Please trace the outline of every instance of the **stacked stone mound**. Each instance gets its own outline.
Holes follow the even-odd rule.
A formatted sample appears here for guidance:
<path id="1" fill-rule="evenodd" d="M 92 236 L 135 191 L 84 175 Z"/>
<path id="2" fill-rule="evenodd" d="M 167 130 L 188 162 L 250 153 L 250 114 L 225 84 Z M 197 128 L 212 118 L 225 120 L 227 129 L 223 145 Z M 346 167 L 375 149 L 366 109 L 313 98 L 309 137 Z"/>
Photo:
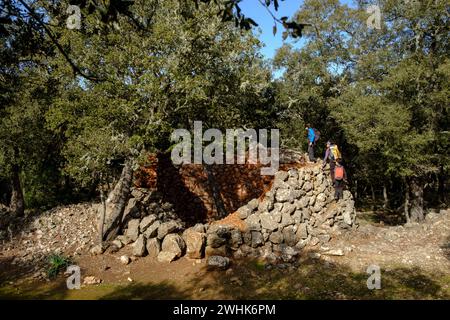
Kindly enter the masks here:
<path id="1" fill-rule="evenodd" d="M 112 243 L 119 248 L 133 242 L 133 255 L 138 256 L 150 255 L 157 257 L 160 262 L 170 262 L 186 254 L 190 258 L 197 259 L 207 256 L 262 257 L 272 262 L 281 261 L 288 262 L 294 260 L 300 251 L 307 246 L 327 243 L 334 235 L 342 230 L 348 230 L 355 226 L 356 213 L 351 193 L 344 190 L 344 198 L 336 202 L 334 198 L 334 191 L 328 171 L 324 172 L 319 163 L 276 173 L 272 187 L 258 199 L 253 199 L 224 220 L 208 224 L 198 224 L 186 230 L 181 220 L 177 218 L 170 204 L 162 202 L 154 191 L 147 192 L 143 189 L 134 189 L 125 212 L 126 226 L 122 234 Z"/>
<path id="2" fill-rule="evenodd" d="M 139 257 L 147 255 L 158 257 L 158 260 L 165 262 L 170 262 L 184 255 L 186 251 L 186 244 L 179 233 L 184 230 L 184 224 L 178 217 L 175 212 L 171 203 L 162 201 L 161 194 L 154 190 L 136 188 L 131 191 L 131 196 L 125 209 L 122 223 L 123 227 L 122 234 L 116 237 L 112 244 L 112 251 L 116 251 L 128 244 L 132 244 L 133 248 L 133 255 Z"/>
<path id="3" fill-rule="evenodd" d="M 206 254 L 227 255 L 231 252 L 236 256 L 258 256 L 263 257 L 273 262 L 280 260 L 287 262 L 294 260 L 299 251 L 308 245 L 313 246 L 326 243 L 331 240 L 332 236 L 342 230 L 350 229 L 355 226 L 356 211 L 350 191 L 344 191 L 344 198 L 336 202 L 334 198 L 334 190 L 328 172 L 324 172 L 319 164 L 291 170 L 277 172 L 271 189 L 258 199 L 254 199 L 244 206 L 238 209 L 236 213 L 244 223 L 244 228 L 237 229 L 229 225 L 216 225 L 208 230 Z"/>

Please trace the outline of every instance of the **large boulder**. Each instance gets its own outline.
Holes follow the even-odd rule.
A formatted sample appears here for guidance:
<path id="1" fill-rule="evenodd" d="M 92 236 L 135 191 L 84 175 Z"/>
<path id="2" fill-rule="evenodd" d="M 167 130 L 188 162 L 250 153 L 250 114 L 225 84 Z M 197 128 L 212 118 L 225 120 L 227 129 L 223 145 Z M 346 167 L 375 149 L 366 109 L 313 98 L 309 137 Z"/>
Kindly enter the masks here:
<path id="1" fill-rule="evenodd" d="M 152 257 L 157 257 L 159 254 L 161 250 L 161 246 L 160 241 L 156 238 L 150 238 L 152 239 L 148 239 L 146 243 L 146 248 L 149 256 Z"/>
<path id="2" fill-rule="evenodd" d="M 157 235 L 158 239 L 162 239 L 167 235 L 180 229 L 180 225 L 178 222 L 174 221 L 170 221 L 161 224 L 158 229 L 158 233 Z"/>
<path id="3" fill-rule="evenodd" d="M 140 234 L 138 238 L 133 245 L 133 255 L 136 256 L 141 257 L 145 255 L 146 251 L 146 240 L 144 236 L 144 235 Z"/>
<path id="4" fill-rule="evenodd" d="M 169 234 L 164 237 L 164 239 L 162 243 L 162 251 L 164 252 L 168 252 L 175 253 L 177 258 L 181 257 L 186 249 L 186 245 L 182 237 L 177 234 Z"/>
<path id="5" fill-rule="evenodd" d="M 151 224 L 151 225 L 147 227 L 143 234 L 148 239 L 156 237 L 158 234 L 158 230 L 161 224 L 160 221 L 155 221 L 155 222 Z"/>
<path id="6" fill-rule="evenodd" d="M 140 220 L 138 219 L 133 219 L 128 222 L 127 229 L 125 235 L 132 241 L 136 241 L 139 235 L 139 228 Z"/>
<path id="7" fill-rule="evenodd" d="M 176 259 L 177 256 L 176 253 L 172 252 L 162 251 L 158 254 L 157 259 L 160 262 L 169 262 L 169 263 Z"/>
<path id="8" fill-rule="evenodd" d="M 142 233 L 151 225 L 157 220 L 157 216 L 153 214 L 148 216 L 147 216 L 142 219 L 139 226 L 140 230 L 141 234 Z"/>
<path id="9" fill-rule="evenodd" d="M 222 270 L 226 269 L 229 265 L 230 261 L 229 258 L 220 256 L 212 256 L 208 258 L 207 262 L 208 268 L 213 269 L 217 269 Z"/>
<path id="10" fill-rule="evenodd" d="M 206 237 L 204 233 L 202 233 L 198 232 L 191 228 L 188 228 L 183 234 L 183 238 L 186 244 L 186 254 L 189 258 L 194 259 L 198 259 L 202 258 L 203 254 L 203 251 L 205 244 Z"/>

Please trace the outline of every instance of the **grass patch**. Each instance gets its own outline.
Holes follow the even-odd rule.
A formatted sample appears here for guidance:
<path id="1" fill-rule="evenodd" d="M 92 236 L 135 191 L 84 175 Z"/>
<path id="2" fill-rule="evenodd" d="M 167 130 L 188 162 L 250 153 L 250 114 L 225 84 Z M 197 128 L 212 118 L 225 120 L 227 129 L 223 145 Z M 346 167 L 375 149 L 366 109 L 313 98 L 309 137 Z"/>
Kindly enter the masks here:
<path id="1" fill-rule="evenodd" d="M 47 275 L 49 279 L 53 279 L 57 277 L 57 276 L 61 271 L 66 269 L 68 266 L 72 264 L 71 260 L 68 258 L 62 255 L 58 254 L 53 254 L 48 258 L 49 260 L 49 265 L 47 271 Z"/>

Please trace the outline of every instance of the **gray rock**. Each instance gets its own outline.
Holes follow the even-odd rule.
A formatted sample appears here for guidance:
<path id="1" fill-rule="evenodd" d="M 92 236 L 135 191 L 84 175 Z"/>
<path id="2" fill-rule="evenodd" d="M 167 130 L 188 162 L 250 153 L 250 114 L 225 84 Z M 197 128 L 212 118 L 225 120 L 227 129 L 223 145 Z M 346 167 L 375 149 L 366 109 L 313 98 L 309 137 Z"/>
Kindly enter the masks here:
<path id="1" fill-rule="evenodd" d="M 116 240 L 120 241 L 123 245 L 127 245 L 131 243 L 133 241 L 130 238 L 125 235 L 120 235 L 116 237 Z"/>
<path id="2" fill-rule="evenodd" d="M 158 229 L 161 224 L 159 221 L 155 221 L 152 225 L 148 226 L 144 233 L 144 236 L 148 239 L 156 237 L 158 233 Z"/>
<path id="3" fill-rule="evenodd" d="M 133 245 L 133 255 L 136 256 L 141 257 L 145 255 L 146 251 L 146 240 L 142 234 L 138 237 L 138 238 Z"/>
<path id="4" fill-rule="evenodd" d="M 243 242 L 241 231 L 237 229 L 233 229 L 230 233 L 229 245 L 233 248 L 238 248 Z"/>
<path id="5" fill-rule="evenodd" d="M 313 186 L 311 182 L 310 181 L 306 181 L 303 186 L 302 189 L 306 192 L 310 191 L 311 189 L 312 191 Z"/>
<path id="6" fill-rule="evenodd" d="M 288 203 L 284 203 L 284 204 L 281 211 L 282 214 L 286 214 L 290 215 L 296 210 L 296 206 L 294 204 Z"/>
<path id="7" fill-rule="evenodd" d="M 319 202 L 323 204 L 324 206 L 327 200 L 327 198 L 326 194 L 322 193 L 319 193 L 316 198 L 316 202 Z"/>
<path id="8" fill-rule="evenodd" d="M 187 230 L 183 233 L 183 237 L 186 244 L 186 254 L 189 258 L 194 259 L 198 259 L 202 258 L 203 254 L 203 251 L 205 244 L 206 235 L 204 233 L 200 233 L 191 228 Z"/>
<path id="9" fill-rule="evenodd" d="M 158 254 L 157 259 L 160 262 L 167 262 L 169 263 L 176 259 L 177 256 L 176 253 L 172 252 L 168 252 L 162 251 Z"/>
<path id="10" fill-rule="evenodd" d="M 175 253 L 178 258 L 182 256 L 186 248 L 186 245 L 182 237 L 177 234 L 169 234 L 164 237 L 164 239 L 162 243 L 162 251 L 165 252 L 170 252 Z"/>
<path id="11" fill-rule="evenodd" d="M 126 265 L 130 263 L 130 258 L 126 255 L 122 255 L 120 258 L 120 262 L 125 265 Z"/>
<path id="12" fill-rule="evenodd" d="M 138 219 L 133 219 L 128 222 L 128 226 L 126 232 L 126 236 L 133 241 L 136 241 L 139 235 L 139 228 L 140 220 Z"/>
<path id="13" fill-rule="evenodd" d="M 256 213 L 255 213 L 251 215 L 245 220 L 248 230 L 253 231 L 257 231 L 261 230 L 260 219 L 260 214 Z"/>
<path id="14" fill-rule="evenodd" d="M 261 212 L 268 211 L 272 210 L 274 203 L 272 202 L 274 201 L 267 197 L 266 197 L 259 203 L 258 207 L 258 211 Z"/>
<path id="15" fill-rule="evenodd" d="M 283 234 L 279 231 L 278 231 L 270 234 L 269 239 L 273 244 L 278 244 L 282 243 L 284 239 L 283 238 Z"/>
<path id="16" fill-rule="evenodd" d="M 275 175 L 274 179 L 277 180 L 284 181 L 289 177 L 289 173 L 285 171 L 279 171 L 275 173 Z"/>
<path id="17" fill-rule="evenodd" d="M 303 221 L 302 218 L 302 211 L 298 210 L 296 210 L 292 216 L 293 219 L 295 224 L 299 224 Z"/>
<path id="18" fill-rule="evenodd" d="M 90 253 L 93 255 L 99 255 L 103 253 L 105 251 L 102 245 L 97 245 L 92 248 L 91 247 Z"/>
<path id="19" fill-rule="evenodd" d="M 276 193 L 275 197 L 277 202 L 285 202 L 293 200 L 293 198 L 291 194 L 291 190 L 287 188 L 281 188 L 277 190 Z"/>
<path id="20" fill-rule="evenodd" d="M 302 224 L 299 224 L 296 232 L 296 236 L 298 241 L 303 240 L 301 239 L 306 239 L 308 236 L 307 228 L 305 223 L 300 223 Z"/>
<path id="21" fill-rule="evenodd" d="M 308 243 L 309 242 L 308 239 L 303 239 L 299 241 L 298 241 L 296 245 L 295 246 L 296 249 L 299 250 L 303 249 Z"/>
<path id="22" fill-rule="evenodd" d="M 334 250 L 330 250 L 322 253 L 324 255 L 341 256 L 345 255 L 344 254 L 343 250 L 341 249 L 332 249 Z"/>
<path id="23" fill-rule="evenodd" d="M 162 239 L 167 235 L 180 229 L 180 224 L 174 221 L 170 221 L 161 224 L 158 229 L 158 233 L 157 235 L 158 239 Z"/>
<path id="24" fill-rule="evenodd" d="M 159 254 L 161 250 L 161 248 L 160 241 L 156 238 L 152 238 L 148 240 L 147 239 L 146 247 L 148 254 L 151 257 L 157 257 Z"/>
<path id="25" fill-rule="evenodd" d="M 310 200 L 310 198 L 306 196 L 305 196 L 301 198 L 298 203 L 297 209 L 302 209 L 308 207 Z"/>
<path id="26" fill-rule="evenodd" d="M 252 231 L 251 234 L 251 245 L 254 249 L 255 248 L 263 244 L 264 241 L 262 233 L 257 231 Z"/>
<path id="27" fill-rule="evenodd" d="M 311 213 L 310 209 L 308 208 L 306 208 L 302 210 L 302 213 L 303 221 L 308 220 L 310 219 Z"/>
<path id="28" fill-rule="evenodd" d="M 252 211 L 256 210 L 258 207 L 259 203 L 258 199 L 252 199 L 249 203 L 248 201 L 247 207 Z"/>
<path id="29" fill-rule="evenodd" d="M 123 247 L 123 244 L 120 240 L 116 239 L 113 241 L 112 240 L 112 245 L 116 246 L 119 250 L 120 249 Z"/>
<path id="30" fill-rule="evenodd" d="M 351 226 L 352 224 L 352 211 L 346 210 L 345 210 L 342 215 L 343 217 L 344 222 L 348 225 Z"/>
<path id="31" fill-rule="evenodd" d="M 327 234 L 319 234 L 321 235 L 317 235 L 317 237 L 321 243 L 327 243 L 331 240 L 331 236 Z"/>
<path id="32" fill-rule="evenodd" d="M 207 235 L 207 239 L 206 244 L 211 247 L 216 248 L 221 246 L 227 242 L 227 238 L 222 237 L 220 236 L 216 233 L 211 233 Z"/>
<path id="33" fill-rule="evenodd" d="M 289 177 L 291 178 L 295 178 L 297 181 L 299 177 L 298 171 L 295 169 L 290 169 L 288 172 Z"/>
<path id="34" fill-rule="evenodd" d="M 286 227 L 282 230 L 284 241 L 287 245 L 292 246 L 296 244 L 297 242 L 296 235 L 293 226 L 290 226 Z"/>
<path id="35" fill-rule="evenodd" d="M 273 215 L 272 215 L 268 213 L 262 213 L 260 217 L 261 221 L 261 225 L 262 227 L 271 231 L 276 230 L 278 227 L 278 223 L 273 219 Z"/>
<path id="36" fill-rule="evenodd" d="M 202 223 L 199 223 L 195 224 L 192 228 L 192 230 L 200 233 L 205 233 L 206 231 L 205 225 L 202 224 Z"/>
<path id="37" fill-rule="evenodd" d="M 145 232 L 146 229 L 155 222 L 157 218 L 156 215 L 152 214 L 152 215 L 147 216 L 142 219 L 139 226 L 139 229 L 141 233 Z"/>
<path id="38" fill-rule="evenodd" d="M 283 213 L 281 222 L 281 226 L 285 227 L 286 226 L 294 224 L 294 220 L 289 213 L 285 212 L 286 213 Z"/>
<path id="39" fill-rule="evenodd" d="M 243 247 L 244 245 L 248 246 L 251 246 L 252 240 L 251 231 L 247 231 L 243 233 L 242 234 L 242 238 L 244 243 Z"/>
<path id="40" fill-rule="evenodd" d="M 127 205 L 124 210 L 123 217 L 124 218 L 129 216 L 131 217 L 135 217 L 139 212 L 138 204 L 138 200 L 134 198 L 130 198 L 127 204 Z"/>
<path id="41" fill-rule="evenodd" d="M 252 212 L 252 210 L 247 206 L 242 206 L 244 207 L 240 207 L 237 211 L 239 215 L 239 218 L 243 220 L 247 218 Z"/>
<path id="42" fill-rule="evenodd" d="M 207 261 L 208 268 L 211 269 L 218 269 L 223 270 L 227 269 L 230 263 L 230 262 L 229 258 L 220 256 L 210 256 Z"/>
<path id="43" fill-rule="evenodd" d="M 222 245 L 222 246 L 215 248 L 208 246 L 205 247 L 205 256 L 208 257 L 217 255 L 222 256 L 227 256 L 230 254 L 230 250 L 229 249 L 226 245 Z"/>

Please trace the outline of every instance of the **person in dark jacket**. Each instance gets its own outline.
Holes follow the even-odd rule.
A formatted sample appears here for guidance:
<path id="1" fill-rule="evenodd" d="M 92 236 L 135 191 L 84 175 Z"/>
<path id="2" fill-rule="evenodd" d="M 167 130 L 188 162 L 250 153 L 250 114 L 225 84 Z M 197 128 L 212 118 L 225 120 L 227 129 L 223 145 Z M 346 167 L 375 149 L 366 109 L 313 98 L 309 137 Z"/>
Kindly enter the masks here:
<path id="1" fill-rule="evenodd" d="M 343 192 L 344 186 L 347 182 L 347 177 L 345 169 L 343 165 L 342 166 L 342 161 L 340 158 L 336 160 L 336 165 L 334 169 L 334 180 L 335 196 L 335 200 L 338 201 L 343 198 Z"/>
<path id="2" fill-rule="evenodd" d="M 315 140 L 315 132 L 313 128 L 312 128 L 310 124 L 306 124 L 306 129 L 308 133 L 308 151 L 309 161 L 314 162 L 316 161 L 314 154 Z"/>

